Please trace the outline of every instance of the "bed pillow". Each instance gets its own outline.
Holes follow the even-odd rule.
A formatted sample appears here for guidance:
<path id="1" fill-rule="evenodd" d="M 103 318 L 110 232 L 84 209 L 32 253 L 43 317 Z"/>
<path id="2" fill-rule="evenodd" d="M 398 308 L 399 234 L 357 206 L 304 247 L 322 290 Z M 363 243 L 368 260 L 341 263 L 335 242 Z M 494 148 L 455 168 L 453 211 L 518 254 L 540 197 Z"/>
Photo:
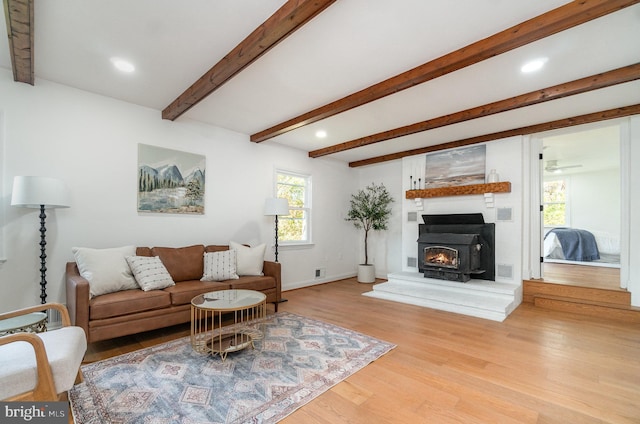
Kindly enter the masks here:
<path id="1" fill-rule="evenodd" d="M 265 243 L 252 248 L 233 241 L 230 241 L 230 249 L 237 251 L 237 274 L 240 276 L 263 276 L 263 271 L 264 259 L 266 248 Z"/>
<path id="2" fill-rule="evenodd" d="M 174 281 L 159 257 L 155 256 L 150 257 L 142 256 L 127 256 L 126 260 L 137 282 L 143 291 L 157 290 L 176 285 Z"/>
<path id="3" fill-rule="evenodd" d="M 135 255 L 136 251 L 136 246 L 124 246 L 124 247 L 100 249 L 72 247 L 72 252 L 74 256 L 81 276 L 85 278 L 89 283 L 90 289 L 90 297 L 119 291 L 139 288 L 128 264 L 126 260 L 127 256 Z"/>
<path id="4" fill-rule="evenodd" d="M 223 281 L 240 278 L 239 277 L 236 270 L 237 252 L 233 250 L 204 253 L 204 267 L 202 281 Z"/>

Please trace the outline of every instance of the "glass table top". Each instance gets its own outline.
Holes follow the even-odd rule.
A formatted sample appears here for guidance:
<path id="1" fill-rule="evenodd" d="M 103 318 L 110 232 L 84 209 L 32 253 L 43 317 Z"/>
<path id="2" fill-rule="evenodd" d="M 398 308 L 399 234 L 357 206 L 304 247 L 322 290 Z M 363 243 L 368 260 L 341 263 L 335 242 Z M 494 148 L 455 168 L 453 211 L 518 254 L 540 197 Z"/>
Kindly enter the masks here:
<path id="1" fill-rule="evenodd" d="M 34 312 L 28 314 L 22 315 L 4 320 L 0 320 L 0 332 L 5 332 L 14 330 L 34 325 L 39 323 L 43 321 L 47 318 L 47 314 L 43 312 Z"/>
<path id="2" fill-rule="evenodd" d="M 203 309 L 228 310 L 235 310 L 252 307 L 266 301 L 266 295 L 262 292 L 251 290 L 233 289 L 231 290 L 224 290 L 211 292 L 196 296 L 191 303 L 198 308 Z"/>

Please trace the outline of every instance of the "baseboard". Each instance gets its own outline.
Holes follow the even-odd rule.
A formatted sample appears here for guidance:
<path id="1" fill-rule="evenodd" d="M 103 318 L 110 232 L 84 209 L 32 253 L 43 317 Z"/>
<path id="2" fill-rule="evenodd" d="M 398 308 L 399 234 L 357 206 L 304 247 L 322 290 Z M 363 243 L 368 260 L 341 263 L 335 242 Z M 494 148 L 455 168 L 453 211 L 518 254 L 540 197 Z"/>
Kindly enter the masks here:
<path id="1" fill-rule="evenodd" d="M 354 273 L 348 273 L 344 274 L 341 274 L 329 276 L 322 278 L 316 278 L 308 280 L 287 284 L 283 284 L 281 289 L 283 293 L 284 292 L 289 290 L 293 290 L 312 286 L 327 283 L 345 279 L 354 277 L 358 274 Z"/>

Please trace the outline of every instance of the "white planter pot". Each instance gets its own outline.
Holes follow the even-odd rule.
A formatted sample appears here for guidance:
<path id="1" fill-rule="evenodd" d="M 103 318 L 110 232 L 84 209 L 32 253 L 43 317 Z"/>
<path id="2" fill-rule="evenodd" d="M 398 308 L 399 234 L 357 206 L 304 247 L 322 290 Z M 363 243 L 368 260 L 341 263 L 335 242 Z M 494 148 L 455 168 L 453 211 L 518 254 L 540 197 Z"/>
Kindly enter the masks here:
<path id="1" fill-rule="evenodd" d="M 365 265 L 361 263 L 358 267 L 358 271 L 357 280 L 360 283 L 375 283 L 375 268 L 373 264 L 369 264 Z"/>

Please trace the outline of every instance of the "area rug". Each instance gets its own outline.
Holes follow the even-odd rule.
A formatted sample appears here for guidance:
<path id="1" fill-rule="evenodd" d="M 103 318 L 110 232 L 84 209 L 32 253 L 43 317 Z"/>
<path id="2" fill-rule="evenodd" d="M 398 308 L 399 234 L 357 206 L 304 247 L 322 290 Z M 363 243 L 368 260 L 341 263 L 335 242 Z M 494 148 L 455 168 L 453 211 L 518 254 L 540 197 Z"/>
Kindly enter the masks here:
<path id="1" fill-rule="evenodd" d="M 82 366 L 84 381 L 70 390 L 69 399 L 76 424 L 135 423 L 155 424 L 246 423 L 275 423 L 391 350 L 394 345 L 363 334 L 330 324 L 287 312 L 279 312 L 253 324 L 264 333 L 264 339 L 255 342 L 256 347 L 229 354 L 224 362 L 217 356 L 199 354 L 194 351 L 188 337 Z"/>

